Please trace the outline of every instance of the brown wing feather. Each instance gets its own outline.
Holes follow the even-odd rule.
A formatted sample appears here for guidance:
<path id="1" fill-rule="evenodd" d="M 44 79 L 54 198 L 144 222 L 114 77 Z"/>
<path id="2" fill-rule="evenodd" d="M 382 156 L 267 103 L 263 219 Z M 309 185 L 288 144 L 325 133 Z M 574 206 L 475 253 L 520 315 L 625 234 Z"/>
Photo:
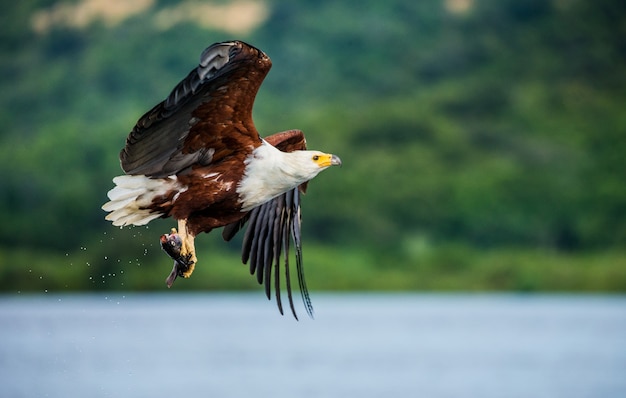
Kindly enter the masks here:
<path id="1" fill-rule="evenodd" d="M 237 41 L 213 44 L 203 52 L 198 67 L 191 71 L 187 77 L 177 85 L 169 96 L 142 117 L 128 136 L 125 147 L 120 154 L 122 168 L 128 174 L 142 174 L 154 177 L 163 177 L 177 173 L 195 164 L 207 165 L 241 150 L 247 152 L 260 144 L 260 139 L 252 120 L 252 106 L 259 87 L 271 67 L 271 61 L 265 53 L 243 42 Z"/>
<path id="2" fill-rule="evenodd" d="M 291 152 L 297 150 L 306 150 L 306 140 L 303 133 L 299 130 L 294 129 L 282 132 L 276 133 L 270 136 L 264 138 L 267 142 L 280 150 L 284 152 Z"/>

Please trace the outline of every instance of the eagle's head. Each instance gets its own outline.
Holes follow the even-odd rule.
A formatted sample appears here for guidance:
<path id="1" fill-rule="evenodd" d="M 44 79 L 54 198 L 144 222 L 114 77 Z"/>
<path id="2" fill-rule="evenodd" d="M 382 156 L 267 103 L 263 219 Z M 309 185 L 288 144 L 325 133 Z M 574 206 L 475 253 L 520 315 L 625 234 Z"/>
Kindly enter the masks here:
<path id="1" fill-rule="evenodd" d="M 297 150 L 290 152 L 283 152 L 264 142 L 264 144 L 254 150 L 252 154 L 246 159 L 244 175 L 239 184 L 237 189 L 242 205 L 242 211 L 247 211 L 259 205 L 312 179 L 323 170 L 334 165 L 343 164 L 338 156 L 317 151 L 309 150 Z"/>
<path id="2" fill-rule="evenodd" d="M 321 171 L 331 166 L 341 166 L 342 163 L 340 158 L 333 154 L 329 154 L 318 151 L 310 150 L 302 150 L 289 153 L 290 162 L 293 166 L 292 171 L 301 182 L 312 180 Z M 288 170 L 289 166 L 284 168 Z"/>

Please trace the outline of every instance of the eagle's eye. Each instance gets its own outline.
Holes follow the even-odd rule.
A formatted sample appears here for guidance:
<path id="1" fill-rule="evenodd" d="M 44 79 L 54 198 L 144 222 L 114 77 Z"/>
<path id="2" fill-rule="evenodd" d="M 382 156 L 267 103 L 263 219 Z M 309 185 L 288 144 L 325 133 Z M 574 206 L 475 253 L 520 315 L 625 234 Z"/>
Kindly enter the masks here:
<path id="1" fill-rule="evenodd" d="M 312 161 L 317 161 L 319 160 L 319 156 L 318 155 L 314 155 L 312 159 L 314 160 Z"/>

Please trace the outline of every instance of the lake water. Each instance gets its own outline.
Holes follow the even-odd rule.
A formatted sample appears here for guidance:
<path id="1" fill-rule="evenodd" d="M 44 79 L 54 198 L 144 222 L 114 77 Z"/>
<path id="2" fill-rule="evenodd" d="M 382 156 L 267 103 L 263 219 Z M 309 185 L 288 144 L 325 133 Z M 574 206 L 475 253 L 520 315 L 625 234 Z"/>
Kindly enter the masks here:
<path id="1" fill-rule="evenodd" d="M 248 294 L 177 294 L 137 295 L 121 294 L 0 296 L 0 397 L 273 397 L 359 397 L 473 397 L 482 398 L 527 397 L 626 397 L 626 296 L 355 294 L 312 294 L 317 318 L 311 321 L 300 307 L 301 321 L 280 314 L 259 292 Z"/>

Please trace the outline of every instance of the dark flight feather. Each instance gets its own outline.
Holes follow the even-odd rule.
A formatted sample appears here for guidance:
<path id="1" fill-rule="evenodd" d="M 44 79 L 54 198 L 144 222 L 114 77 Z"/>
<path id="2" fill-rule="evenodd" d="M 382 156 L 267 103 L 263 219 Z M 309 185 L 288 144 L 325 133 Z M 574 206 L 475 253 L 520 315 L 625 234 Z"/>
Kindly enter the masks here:
<path id="1" fill-rule="evenodd" d="M 167 98 L 141 117 L 127 139 L 125 148 L 120 153 L 121 165 L 126 174 L 136 175 L 140 174 L 160 178 L 175 174 L 195 164 L 209 164 L 231 154 L 236 150 L 249 144 L 257 146 L 262 142 L 252 121 L 252 107 L 257 91 L 272 65 L 269 57 L 259 50 L 242 42 L 226 42 L 212 45 L 202 53 L 199 65 L 178 84 Z M 234 134 L 239 145 L 229 145 L 233 142 L 225 142 L 220 138 Z"/>

